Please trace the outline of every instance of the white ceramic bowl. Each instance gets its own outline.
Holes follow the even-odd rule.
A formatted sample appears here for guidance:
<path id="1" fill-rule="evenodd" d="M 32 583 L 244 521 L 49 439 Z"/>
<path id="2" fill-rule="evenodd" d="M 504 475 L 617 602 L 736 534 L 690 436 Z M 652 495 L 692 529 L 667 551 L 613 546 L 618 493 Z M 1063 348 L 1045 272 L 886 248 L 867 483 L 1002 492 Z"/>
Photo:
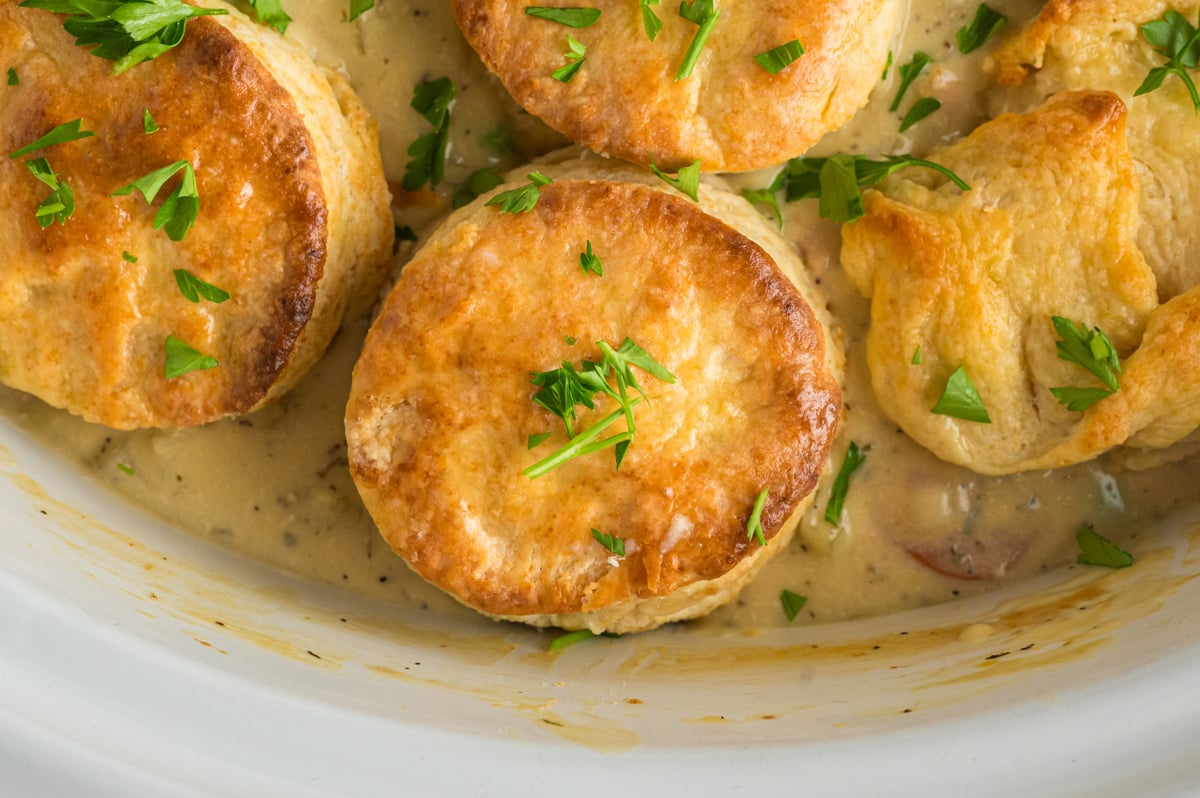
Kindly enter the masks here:
<path id="1" fill-rule="evenodd" d="M 1139 562 L 1123 572 L 1074 567 L 970 601 L 846 624 L 791 628 L 760 634 L 679 627 L 546 653 L 546 634 L 481 620 L 446 623 L 277 574 L 170 529 L 97 489 L 12 426 L 0 425 L 0 779 L 5 796 L 344 796 L 685 794 L 690 795 L 1184 795 L 1200 787 L 1200 588 L 1194 517 L 1177 519 L 1135 546 Z"/>

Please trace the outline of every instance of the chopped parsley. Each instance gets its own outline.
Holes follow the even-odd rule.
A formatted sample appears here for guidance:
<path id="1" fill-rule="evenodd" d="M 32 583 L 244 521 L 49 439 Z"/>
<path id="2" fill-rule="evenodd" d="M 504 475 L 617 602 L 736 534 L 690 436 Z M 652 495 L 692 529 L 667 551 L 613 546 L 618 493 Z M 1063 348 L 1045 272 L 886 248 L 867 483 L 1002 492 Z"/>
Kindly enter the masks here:
<path id="1" fill-rule="evenodd" d="M 881 77 L 881 81 L 886 81 L 890 72 L 894 58 L 893 53 L 890 49 L 887 54 L 885 65 Z"/>
<path id="2" fill-rule="evenodd" d="M 12 86 L 17 86 L 20 82 L 18 74 L 15 68 L 10 67 L 7 71 L 7 85 Z"/>
<path id="3" fill-rule="evenodd" d="M 592 527 L 591 532 L 593 538 L 611 553 L 619 557 L 624 557 L 626 553 L 623 540 L 619 536 L 603 533 Z"/>
<path id="4" fill-rule="evenodd" d="M 43 9 L 56 13 L 69 15 L 63 23 L 67 32 L 75 37 L 77 46 L 90 48 L 92 54 L 114 62 L 113 73 L 119 74 L 140 63 L 153 59 L 175 47 L 182 41 L 187 22 L 196 17 L 229 14 L 226 10 L 192 6 L 180 0 L 23 0 L 21 7 Z"/>
<path id="5" fill-rule="evenodd" d="M 798 594 L 785 588 L 780 595 L 780 601 L 788 621 L 792 622 L 806 603 L 807 597 Z"/>
<path id="6" fill-rule="evenodd" d="M 486 202 L 485 206 L 498 205 L 501 213 L 523 213 L 532 210 L 540 199 L 540 188 L 554 182 L 538 170 L 527 174 L 530 184 L 498 193 Z"/>
<path id="7" fill-rule="evenodd" d="M 602 277 L 604 273 L 603 265 L 599 257 L 594 254 L 591 242 L 589 239 L 586 243 L 585 251 L 580 254 L 580 262 L 582 270 L 585 274 L 592 273 Z"/>
<path id="8" fill-rule="evenodd" d="M 178 287 L 182 295 L 189 301 L 193 303 L 199 303 L 201 297 L 216 304 L 220 304 L 230 299 L 230 294 L 222 289 L 197 277 L 186 269 L 174 269 L 173 273 Z"/>
<path id="9" fill-rule="evenodd" d="M 292 19 L 283 9 L 281 0 L 248 0 L 249 4 L 254 10 L 257 21 L 273 28 L 280 34 L 285 34 Z"/>
<path id="10" fill-rule="evenodd" d="M 889 111 L 893 112 L 897 111 L 904 95 L 912 83 L 933 60 L 931 56 L 918 50 L 913 55 L 912 61 L 908 64 L 899 66 L 898 71 L 900 78 L 898 89 Z"/>
<path id="11" fill-rule="evenodd" d="M 694 0 L 690 3 L 686 0 L 682 0 L 679 9 L 679 16 L 699 26 L 686 52 L 679 68 L 675 76 L 675 81 L 684 80 L 690 76 L 720 14 L 720 10 L 714 7 L 713 0 Z"/>
<path id="12" fill-rule="evenodd" d="M 995 11 L 985 3 L 981 3 L 978 7 L 971 23 L 956 32 L 956 42 L 960 53 L 967 54 L 987 43 L 1009 20 L 1006 16 Z"/>
<path id="13" fill-rule="evenodd" d="M 132 264 L 138 263 L 138 258 L 128 251 L 123 251 L 122 256 L 124 260 Z"/>
<path id="14" fill-rule="evenodd" d="M 939 100 L 929 97 L 922 97 L 915 101 L 903 118 L 898 131 L 902 133 L 941 108 L 942 104 Z"/>
<path id="15" fill-rule="evenodd" d="M 773 75 L 777 74 L 799 59 L 806 52 L 798 38 L 756 56 L 756 62 L 765 70 Z"/>
<path id="16" fill-rule="evenodd" d="M 174 379 L 194 371 L 211 369 L 219 365 L 215 358 L 202 354 L 182 340 L 172 335 L 168 335 L 164 346 L 166 358 L 164 369 L 165 377 L 169 380 Z"/>
<path id="17" fill-rule="evenodd" d="M 918 345 L 915 350 L 911 360 L 911 365 L 920 365 L 922 362 L 922 351 L 921 346 Z"/>
<path id="18" fill-rule="evenodd" d="M 51 193 L 41 202 L 34 213 L 41 227 L 45 229 L 56 221 L 64 224 L 74 213 L 76 208 L 73 192 L 68 185 L 60 180 L 58 175 L 53 171 L 45 158 L 27 160 L 26 164 L 30 171 L 38 180 L 51 189 Z"/>
<path id="19" fill-rule="evenodd" d="M 452 199 L 452 204 L 455 209 L 465 206 L 481 195 L 502 184 L 503 180 L 496 167 L 487 167 L 472 173 L 454 195 Z"/>
<path id="20" fill-rule="evenodd" d="M 966 372 L 964 366 L 960 365 L 949 377 L 944 392 L 932 409 L 933 413 L 979 423 L 990 424 L 991 420 L 979 394 Z"/>
<path id="21" fill-rule="evenodd" d="M 1167 59 L 1166 65 L 1152 68 L 1142 84 L 1135 92 L 1135 96 L 1146 94 L 1161 87 L 1167 77 L 1174 75 L 1183 82 L 1190 95 L 1195 111 L 1200 114 L 1200 93 L 1187 70 L 1195 70 L 1200 59 L 1200 29 L 1191 25 L 1181 14 L 1174 10 L 1167 10 L 1162 19 L 1151 21 L 1141 26 L 1142 36 L 1154 47 L 1156 52 Z"/>
<path id="22" fill-rule="evenodd" d="M 756 542 L 761 546 L 765 547 L 767 543 L 761 521 L 761 518 L 765 503 L 768 497 L 769 489 L 764 488 L 762 492 L 758 495 L 753 506 L 752 512 L 746 524 L 747 540 Z"/>
<path id="23" fill-rule="evenodd" d="M 617 633 L 603 632 L 598 635 L 587 629 L 583 629 L 565 633 L 551 640 L 548 646 L 548 651 L 557 651 L 579 642 L 597 637 L 619 638 L 623 635 Z"/>
<path id="24" fill-rule="evenodd" d="M 350 0 L 349 7 L 349 11 L 347 21 L 353 21 L 366 11 L 374 8 L 374 0 Z"/>
<path id="25" fill-rule="evenodd" d="M 850 477 L 865 461 L 866 455 L 862 453 L 856 443 L 851 441 L 832 487 L 830 497 L 824 517 L 828 523 L 836 526 L 840 524 L 844 504 L 848 491 Z"/>
<path id="26" fill-rule="evenodd" d="M 772 210 L 777 227 L 782 229 L 783 223 L 783 215 L 778 200 L 777 193 L 779 186 L 773 185 L 765 189 L 742 189 L 742 196 L 753 205 L 764 205 Z"/>
<path id="27" fill-rule="evenodd" d="M 119 471 L 128 476 L 135 476 L 135 470 L 130 466 L 124 463 L 117 462 L 116 467 Z"/>
<path id="28" fill-rule="evenodd" d="M 601 16 L 601 9 L 586 7 L 556 7 L 530 6 L 525 8 L 526 15 L 555 22 L 575 29 L 586 28 L 596 23 Z"/>
<path id="29" fill-rule="evenodd" d="M 153 118 L 148 108 L 144 109 L 143 124 L 144 133 L 148 135 L 158 132 L 160 128 Z"/>
<path id="30" fill-rule="evenodd" d="M 651 160 L 651 170 L 661 179 L 696 202 L 698 202 L 698 196 L 700 172 L 700 159 L 695 160 L 691 165 L 680 168 L 677 173 L 677 177 L 673 178 L 662 172 L 654 163 L 652 155 Z"/>
<path id="31" fill-rule="evenodd" d="M 41 149 L 47 148 L 72 141 L 95 136 L 93 131 L 81 130 L 82 120 L 76 119 L 57 126 L 41 137 L 29 144 L 11 153 L 8 157 L 14 159 Z"/>
<path id="32" fill-rule="evenodd" d="M 153 171 L 113 193 L 112 196 L 124 196 L 136 191 L 140 192 L 147 203 L 152 203 L 158 193 L 175 174 L 182 172 L 181 180 L 163 202 L 153 221 L 153 229 L 164 229 L 173 241 L 183 240 L 195 222 L 199 208 L 199 199 L 194 169 L 189 162 L 181 160 L 160 169 Z"/>
<path id="33" fill-rule="evenodd" d="M 567 50 L 564 54 L 566 60 L 565 64 L 552 72 L 551 76 L 556 80 L 563 83 L 569 83 L 580 70 L 586 59 L 586 47 L 571 35 L 566 34 Z"/>
<path id="34" fill-rule="evenodd" d="M 1060 359 L 1077 364 L 1088 370 L 1104 384 L 1105 388 L 1058 387 L 1049 389 L 1056 399 L 1071 411 L 1080 412 L 1120 389 L 1118 375 L 1121 371 L 1118 353 L 1112 343 L 1098 326 L 1090 329 L 1084 323 L 1077 324 L 1063 317 L 1055 316 L 1050 320 L 1059 336 L 1056 347 Z"/>
<path id="35" fill-rule="evenodd" d="M 427 183 L 435 188 L 443 178 L 449 138 L 450 108 L 456 96 L 456 86 L 449 77 L 442 77 L 435 80 L 419 83 L 414 88 L 410 106 L 433 126 L 434 130 L 415 139 L 406 151 L 410 159 L 406 165 L 402 183 L 404 190 L 415 191 Z"/>
<path id="36" fill-rule="evenodd" d="M 651 7 L 659 4 L 659 0 L 639 0 L 643 23 L 646 34 L 652 43 L 656 38 L 663 25 L 662 21 L 656 14 Z"/>
<path id="37" fill-rule="evenodd" d="M 535 434 L 529 435 L 527 441 L 527 449 L 532 450 L 549 438 L 552 433 L 539 433 Z"/>
<path id="38" fill-rule="evenodd" d="M 1131 554 L 1123 550 L 1104 537 L 1100 535 L 1089 525 L 1085 525 L 1078 530 L 1076 536 L 1080 551 L 1076 561 L 1078 564 L 1099 566 L 1117 569 L 1128 567 L 1133 564 L 1133 558 Z"/>

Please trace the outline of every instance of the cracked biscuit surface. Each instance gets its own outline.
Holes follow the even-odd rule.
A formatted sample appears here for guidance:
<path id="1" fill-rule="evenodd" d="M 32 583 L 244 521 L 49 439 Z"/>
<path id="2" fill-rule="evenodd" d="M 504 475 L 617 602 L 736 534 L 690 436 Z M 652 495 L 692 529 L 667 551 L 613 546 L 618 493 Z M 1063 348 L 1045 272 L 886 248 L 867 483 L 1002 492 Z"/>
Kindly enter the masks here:
<path id="1" fill-rule="evenodd" d="M 179 47 L 115 76 L 112 62 L 92 55 L 63 29 L 63 15 L 18 7 L 16 0 L 0 0 L 0 73 L 11 68 L 20 80 L 0 94 L 0 151 L 8 154 L 75 118 L 96 136 L 43 149 L 27 157 L 44 157 L 74 192 L 77 207 L 73 217 L 42 230 L 34 214 L 47 189 L 30 174 L 23 159 L 0 158 L 0 239 L 6 254 L 0 266 L 0 381 L 95 422 L 117 428 L 190 426 L 253 410 L 286 392 L 324 351 L 348 304 L 364 310 L 385 274 L 391 256 L 392 224 L 373 123 L 343 81 L 325 76 L 300 47 L 237 13 L 193 19 Z M 151 226 L 159 207 L 180 178 L 172 179 L 151 205 L 138 193 L 115 197 L 111 194 L 154 170 L 182 160 L 194 166 L 200 206 L 194 228 L 178 243 Z M 164 373 L 166 337 L 174 336 L 220 364 L 168 380 Z M 176 285 L 175 270 L 186 270 L 232 295 L 223 304 L 187 302 Z M 159 129 L 148 135 L 142 126 L 149 111 Z"/>
<path id="2" fill-rule="evenodd" d="M 702 614 L 729 600 L 766 558 L 784 546 L 823 471 L 841 410 L 835 350 L 795 252 L 740 198 L 702 186 L 702 208 L 642 171 L 591 159 L 541 167 L 553 179 L 529 213 L 507 214 L 478 201 L 450 217 L 407 265 L 371 331 L 355 372 L 346 418 L 351 473 L 383 536 L 418 574 L 468 605 L 497 618 L 596 631 L 635 631 Z M 649 399 L 635 407 L 636 437 L 617 471 L 612 448 L 576 458 L 534 480 L 521 471 L 568 442 L 560 420 L 532 402 L 531 373 L 599 357 L 596 341 L 617 345 L 628 336 L 675 375 L 674 385 L 638 372 Z M 762 517 L 767 546 L 748 540 L 746 525 L 758 494 L 770 490 Z M 626 554 L 618 558 L 592 538 L 591 529 L 623 538 Z M 589 242 L 603 264 L 604 276 L 582 271 L 579 258 Z M 582 430 L 616 406 L 603 396 L 575 425 Z M 527 438 L 542 432 L 552 436 L 530 451 Z"/>

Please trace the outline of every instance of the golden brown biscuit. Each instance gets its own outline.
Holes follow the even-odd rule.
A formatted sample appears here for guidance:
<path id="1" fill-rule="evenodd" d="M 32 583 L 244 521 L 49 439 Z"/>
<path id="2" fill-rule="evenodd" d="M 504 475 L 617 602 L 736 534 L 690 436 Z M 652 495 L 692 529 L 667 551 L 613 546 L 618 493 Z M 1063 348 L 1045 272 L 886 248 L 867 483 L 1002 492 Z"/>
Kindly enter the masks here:
<path id="1" fill-rule="evenodd" d="M 544 4 L 506 0 L 453 0 L 455 16 L 465 36 L 521 106 L 570 138 L 596 151 L 643 164 L 654 158 L 658 166 L 673 169 L 700 159 L 704 171 L 743 171 L 769 166 L 804 152 L 824 134 L 844 124 L 865 102 L 883 67 L 900 6 L 893 0 L 870 0 L 860 3 L 802 0 L 798 2 L 717 2 L 718 16 L 690 78 L 674 79 L 698 27 L 666 2 L 656 9 L 664 25 L 653 42 L 646 35 L 638 2 L 600 0 L 586 4 L 602 12 L 597 23 L 579 30 L 525 14 L 525 8 Z M 797 39 L 807 51 L 788 67 L 772 75 L 755 61 L 757 56 Z M 585 61 L 570 82 L 557 81 L 551 74 L 563 65 L 568 33 L 586 47 Z"/>
<path id="2" fill-rule="evenodd" d="M 18 7 L 16 0 L 0 0 L 0 73 L 13 68 L 20 82 L 0 92 L 0 153 L 9 154 L 61 124 L 77 119 L 96 136 L 37 151 L 73 190 L 78 209 L 70 219 L 41 229 L 34 213 L 48 190 L 30 174 L 24 159 L 0 158 L 0 242 L 6 256 L 0 264 L 0 380 L 88 419 L 117 428 L 194 425 L 251 410 L 286 392 L 323 352 L 350 300 L 362 308 L 386 273 L 393 231 L 373 125 L 345 84 L 332 84 L 299 47 L 238 14 L 194 19 L 177 49 L 114 77 L 111 62 L 89 54 L 63 29 L 63 16 Z M 110 194 L 150 172 L 181 159 L 194 165 L 201 209 L 193 229 L 178 243 L 151 225 L 160 204 L 179 179 L 171 181 L 151 206 L 138 194 L 114 197 Z M 169 335 L 220 361 L 218 367 L 166 379 L 164 346 Z M 188 302 L 176 284 L 176 269 L 184 269 L 233 295 L 223 304 Z M 147 109 L 160 129 L 151 135 L 142 130 Z"/>
<path id="3" fill-rule="evenodd" d="M 1128 388 L 1081 413 L 1068 410 L 1049 392 L 1052 387 L 1099 385 L 1088 371 L 1057 356 L 1053 315 L 1101 328 L 1124 356 L 1136 347 L 1157 301 L 1154 277 L 1134 243 L 1137 227 L 1137 177 L 1124 138 L 1125 107 L 1114 94 L 1081 92 L 1057 95 L 1031 114 L 1003 116 L 978 128 L 967 139 L 928 156 L 965 179 L 973 188 L 964 193 L 936 173 L 925 170 L 902 171 L 866 197 L 866 217 L 843 228 L 843 263 L 856 288 L 872 299 L 872 323 L 868 339 L 868 360 L 874 389 L 882 409 L 912 437 L 940 457 L 982 473 L 1000 474 L 1035 468 L 1050 468 L 1086 460 L 1125 440 L 1130 431 L 1128 412 L 1110 416 Z M 991 417 L 990 425 L 932 413 L 953 371 L 963 365 Z M 917 347 L 923 352 L 920 365 L 912 362 Z"/>
<path id="4" fill-rule="evenodd" d="M 786 543 L 823 470 L 840 414 L 840 390 L 830 362 L 834 353 L 820 318 L 778 265 L 800 272 L 797 255 L 741 198 L 702 186 L 703 209 L 643 171 L 593 159 L 540 167 L 553 179 L 531 212 L 507 215 L 478 201 L 451 216 L 409 263 L 370 332 L 355 374 L 346 418 L 350 471 L 383 536 L 418 574 L 470 606 L 497 618 L 597 631 L 634 631 L 704 614 L 732 597 L 758 566 Z M 532 402 L 531 373 L 599 357 L 597 340 L 617 345 L 628 336 L 675 375 L 675 384 L 637 373 L 651 400 L 635 407 L 637 435 L 618 472 L 611 449 L 578 458 L 534 480 L 521 471 L 568 442 L 561 422 Z M 746 526 L 757 495 L 770 490 L 762 516 L 766 547 L 748 540 Z M 620 559 L 593 539 L 591 529 L 623 538 L 626 555 Z M 582 271 L 579 259 L 589 241 L 603 265 L 603 277 Z M 602 396 L 594 412 L 582 411 L 579 430 L 612 411 L 615 403 Z M 550 432 L 553 437 L 533 450 L 526 448 L 529 435 Z"/>
<path id="5" fill-rule="evenodd" d="M 1000 110 L 1021 112 L 1037 105 L 1048 95 L 1065 90 L 1105 90 L 1114 92 L 1128 105 L 1127 138 L 1141 181 L 1140 204 L 1141 227 L 1136 241 L 1157 277 L 1160 297 L 1166 300 L 1200 284 L 1200 131 L 1187 89 L 1177 77 L 1168 77 L 1160 88 L 1142 96 L 1133 96 L 1152 68 L 1164 65 L 1166 61 L 1140 34 L 1140 25 L 1163 17 L 1166 10 L 1180 11 L 1194 26 L 1200 7 L 1197 3 L 1155 0 L 1051 0 L 1029 27 L 1005 43 L 994 56 L 1000 84 L 1010 87 L 994 97 Z"/>

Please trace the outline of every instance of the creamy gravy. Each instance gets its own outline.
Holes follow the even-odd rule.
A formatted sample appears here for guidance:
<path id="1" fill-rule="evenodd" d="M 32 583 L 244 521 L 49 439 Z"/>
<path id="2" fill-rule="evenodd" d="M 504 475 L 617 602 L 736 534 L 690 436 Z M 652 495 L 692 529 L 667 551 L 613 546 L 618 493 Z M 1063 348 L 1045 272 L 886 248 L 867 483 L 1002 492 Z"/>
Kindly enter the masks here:
<path id="1" fill-rule="evenodd" d="M 1083 522 L 1127 545 L 1156 521 L 1195 500 L 1194 467 L 1189 461 L 1151 471 L 1126 471 L 1109 458 L 1067 469 L 994 478 L 943 463 L 917 446 L 882 415 L 870 387 L 863 356 L 868 304 L 849 287 L 838 265 L 839 229 L 817 218 L 816 203 L 808 200 L 785 208 L 785 234 L 803 253 L 845 335 L 847 352 L 846 415 L 833 460 L 835 469 L 851 439 L 868 455 L 852 480 L 843 525 L 837 529 L 823 520 L 832 474 L 825 481 L 793 544 L 777 555 L 737 602 L 696 625 L 768 627 L 787 623 L 777 598 L 784 587 L 809 597 L 797 622 L 836 620 L 918 606 L 972 594 L 1070 562 L 1075 555 L 1074 533 Z M 448 617 L 469 612 L 413 575 L 378 536 L 357 495 L 347 471 L 342 419 L 351 373 L 366 327 L 362 321 L 344 328 L 324 360 L 289 397 L 251 416 L 198 429 L 120 433 L 90 425 L 25 395 L 0 389 L 0 409 L 121 494 L 180 528 L 297 574 L 392 601 L 416 603 Z M 450 195 L 476 168 L 514 166 L 563 142 L 515 106 L 462 41 L 445 3 L 384 0 L 353 24 L 344 22 L 345 0 L 293 0 L 286 8 L 296 19 L 288 35 L 304 43 L 319 61 L 345 73 L 379 121 L 385 168 L 397 190 L 409 143 L 428 126 L 408 105 L 415 83 L 448 74 L 457 82 L 447 180 L 438 191 L 396 196 L 397 223 L 421 230 L 447 209 Z M 813 154 L 849 151 L 876 154 L 927 150 L 970 129 L 982 119 L 979 94 L 988 83 L 982 65 L 989 47 L 965 57 L 954 50 L 954 32 L 973 16 L 977 0 L 912 0 L 906 25 L 897 37 L 893 70 L 855 121 L 820 144 Z M 918 96 L 936 96 L 944 107 L 903 135 L 897 133 L 901 114 L 886 110 L 897 87 L 897 68 L 920 49 L 936 60 L 909 90 L 902 111 Z M 1019 26 L 1037 11 L 1031 0 L 991 2 Z M 760 187 L 770 181 L 773 169 L 730 179 L 735 186 Z"/>

